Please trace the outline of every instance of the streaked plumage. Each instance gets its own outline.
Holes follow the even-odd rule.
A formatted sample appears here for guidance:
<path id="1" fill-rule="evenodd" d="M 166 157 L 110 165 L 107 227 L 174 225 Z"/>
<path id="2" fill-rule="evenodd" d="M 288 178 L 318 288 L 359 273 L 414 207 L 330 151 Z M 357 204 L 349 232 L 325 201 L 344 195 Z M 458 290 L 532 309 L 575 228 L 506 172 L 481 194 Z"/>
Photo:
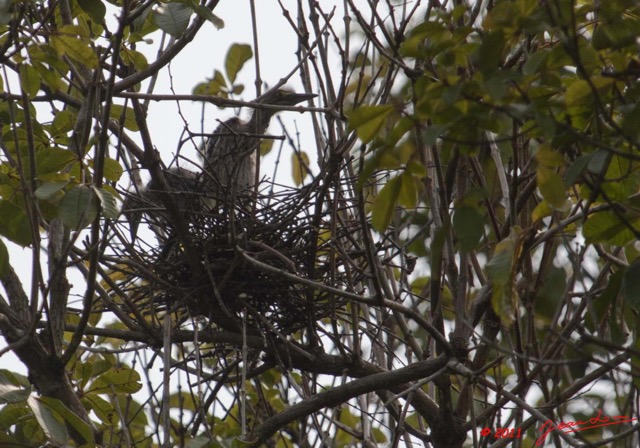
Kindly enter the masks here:
<path id="1" fill-rule="evenodd" d="M 240 193 L 254 187 L 256 172 L 256 151 L 260 141 L 260 135 L 266 134 L 271 118 L 279 111 L 275 109 L 255 109 L 248 121 L 244 122 L 234 117 L 221 124 L 215 131 L 213 136 L 206 142 L 203 178 L 204 191 L 211 194 L 215 198 L 225 198 L 234 193 Z M 292 106 L 316 96 L 315 94 L 299 94 L 283 89 L 277 89 L 266 93 L 254 102 L 258 103 L 279 106 Z"/>

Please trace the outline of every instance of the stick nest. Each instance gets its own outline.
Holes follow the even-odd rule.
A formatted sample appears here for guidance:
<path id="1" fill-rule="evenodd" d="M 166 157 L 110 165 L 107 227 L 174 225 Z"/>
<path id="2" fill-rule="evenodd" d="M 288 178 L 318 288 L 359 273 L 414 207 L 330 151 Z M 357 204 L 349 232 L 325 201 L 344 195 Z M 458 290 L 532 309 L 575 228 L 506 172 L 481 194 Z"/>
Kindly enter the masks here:
<path id="1" fill-rule="evenodd" d="M 126 268 L 118 267 L 124 275 L 116 288 L 125 299 L 123 303 L 134 316 L 157 316 L 161 312 L 174 312 L 183 317 L 203 316 L 219 327 L 230 330 L 240 329 L 242 316 L 250 329 L 290 334 L 334 314 L 341 304 L 341 299 L 322 286 L 344 289 L 346 284 L 339 253 L 333 245 L 336 235 L 331 235 L 330 221 L 325 212 L 317 212 L 320 189 L 316 188 L 294 189 L 271 195 L 259 195 L 254 205 L 248 196 L 239 196 L 230 204 L 198 210 L 182 210 L 181 214 L 188 228 L 188 242 L 197 254 L 197 261 L 202 267 L 200 274 L 194 274 L 193 262 L 169 218 L 155 203 L 144 209 L 142 222 L 155 229 L 157 238 L 136 239 L 135 244 L 116 245 L 120 251 L 119 258 L 130 260 Z M 171 193 L 182 204 L 196 203 L 179 195 Z"/>

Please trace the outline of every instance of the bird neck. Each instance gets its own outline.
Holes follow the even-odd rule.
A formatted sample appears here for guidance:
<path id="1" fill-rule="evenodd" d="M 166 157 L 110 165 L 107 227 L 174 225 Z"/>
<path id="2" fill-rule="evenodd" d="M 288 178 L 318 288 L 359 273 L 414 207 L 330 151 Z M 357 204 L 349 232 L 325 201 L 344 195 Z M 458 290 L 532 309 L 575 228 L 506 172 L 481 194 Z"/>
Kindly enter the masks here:
<path id="1" fill-rule="evenodd" d="M 271 119 L 276 111 L 272 110 L 264 109 L 255 109 L 248 123 L 248 128 L 252 133 L 259 134 L 265 134 L 268 127 Z"/>

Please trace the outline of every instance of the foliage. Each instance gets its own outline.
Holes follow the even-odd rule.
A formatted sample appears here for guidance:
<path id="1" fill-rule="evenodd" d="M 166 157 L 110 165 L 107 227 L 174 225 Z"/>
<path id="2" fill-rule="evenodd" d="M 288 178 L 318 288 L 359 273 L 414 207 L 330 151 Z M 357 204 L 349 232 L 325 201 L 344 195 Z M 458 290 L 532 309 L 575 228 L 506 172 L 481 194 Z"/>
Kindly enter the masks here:
<path id="1" fill-rule="evenodd" d="M 215 13 L 218 1 L 116 2 L 65 0 L 51 3 L 5 2 L 0 8 L 0 150 L 0 331 L 8 347 L 28 369 L 28 378 L 8 369 L 0 371 L 0 443 L 28 446 L 260 446 L 369 446 L 420 442 L 438 447 L 483 446 L 496 440 L 496 428 L 516 428 L 532 447 L 546 422 L 585 421 L 601 413 L 637 419 L 640 355 L 639 319 L 640 221 L 640 8 L 636 1 L 515 0 L 416 2 L 393 6 L 384 2 L 340 2 L 341 13 L 322 2 L 278 2 L 298 48 L 299 64 L 278 73 L 284 81 L 299 75 L 304 91 L 320 93 L 314 108 L 300 108 L 314 124 L 301 141 L 282 125 L 282 139 L 264 139 L 260 154 L 291 162 L 294 189 L 278 191 L 276 179 L 259 184 L 247 200 L 229 191 L 226 204 L 189 214 L 185 197 L 170 193 L 168 159 L 161 159 L 148 128 L 155 101 L 203 101 L 220 107 L 261 105 L 240 100 L 251 60 L 261 86 L 259 51 L 249 44 L 231 43 L 224 61 L 214 62 L 213 76 L 192 88 L 192 95 L 154 94 L 157 78 L 206 25 L 225 26 Z M 632 421 L 568 434 L 557 428 L 545 439 L 548 444 L 587 442 L 633 447 L 639 443 Z M 137 239 L 133 218 L 120 210 L 142 185 L 138 170 L 145 170 L 158 187 L 160 199 L 142 212 L 158 238 Z M 25 265 L 12 255 L 15 244 L 31 255 L 32 284 L 24 287 L 17 273 Z M 248 23 L 245 41 L 269 46 L 268 34 L 254 40 Z M 70 285 L 70 271 L 83 273 L 83 285 Z M 146 51 L 155 39 L 160 51 Z M 202 171 L 201 160 L 187 160 Z"/>

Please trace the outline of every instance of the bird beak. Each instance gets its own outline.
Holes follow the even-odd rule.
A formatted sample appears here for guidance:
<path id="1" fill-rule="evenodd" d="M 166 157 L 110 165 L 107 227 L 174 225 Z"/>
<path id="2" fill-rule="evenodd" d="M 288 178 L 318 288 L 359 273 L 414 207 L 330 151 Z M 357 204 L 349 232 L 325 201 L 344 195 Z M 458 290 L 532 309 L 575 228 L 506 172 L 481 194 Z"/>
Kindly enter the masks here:
<path id="1" fill-rule="evenodd" d="M 292 93 L 288 95 L 287 94 L 286 101 L 289 103 L 293 105 L 294 104 L 298 104 L 304 101 L 306 101 L 314 98 L 318 96 L 317 94 L 307 93 Z"/>

